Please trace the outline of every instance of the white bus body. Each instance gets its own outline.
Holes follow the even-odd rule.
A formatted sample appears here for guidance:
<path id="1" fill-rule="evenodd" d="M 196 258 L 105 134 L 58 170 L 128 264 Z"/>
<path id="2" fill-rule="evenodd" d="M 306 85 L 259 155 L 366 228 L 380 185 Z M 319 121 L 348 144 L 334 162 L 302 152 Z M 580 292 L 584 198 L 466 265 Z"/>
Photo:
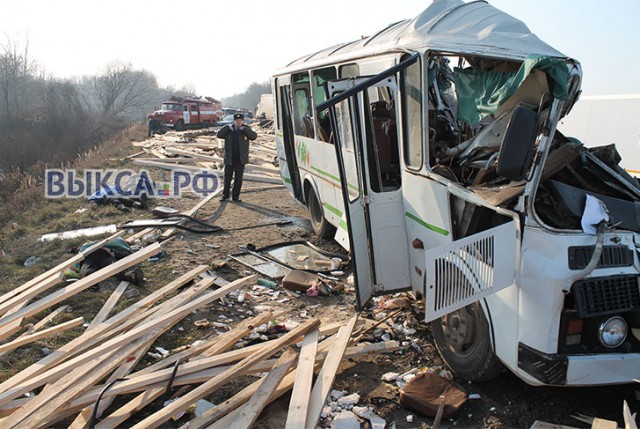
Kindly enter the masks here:
<path id="1" fill-rule="evenodd" d="M 334 238 L 351 252 L 356 277 L 358 305 L 363 307 L 373 295 L 409 289 L 425 299 L 425 321 L 431 321 L 437 349 L 458 376 L 477 381 L 495 376 L 503 365 L 531 385 L 589 385 L 627 383 L 640 376 L 640 298 L 639 273 L 640 191 L 614 166 L 601 161 L 607 153 L 593 154 L 554 131 L 559 120 L 567 113 L 580 90 L 580 65 L 541 41 L 521 22 L 481 1 L 439 0 L 414 19 L 395 23 L 371 37 L 328 48 L 294 61 L 273 77 L 272 85 L 276 108 L 276 139 L 283 181 L 295 199 L 308 207 L 315 233 Z M 599 222 L 597 234 L 584 232 L 581 223 L 587 193 L 598 197 L 610 211 L 609 227 Z"/>

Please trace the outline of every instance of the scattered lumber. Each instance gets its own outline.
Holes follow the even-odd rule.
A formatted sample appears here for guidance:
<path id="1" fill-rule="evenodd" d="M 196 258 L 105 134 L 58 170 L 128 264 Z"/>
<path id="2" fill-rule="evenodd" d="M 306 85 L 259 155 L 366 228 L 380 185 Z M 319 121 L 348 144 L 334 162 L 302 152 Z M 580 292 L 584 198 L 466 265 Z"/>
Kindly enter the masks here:
<path id="1" fill-rule="evenodd" d="M 84 322 L 84 318 L 80 317 L 72 320 L 38 332 L 22 336 L 11 342 L 0 345 L 0 353 L 4 353 L 15 349 L 19 347 L 53 335 L 60 332 L 82 325 Z"/>

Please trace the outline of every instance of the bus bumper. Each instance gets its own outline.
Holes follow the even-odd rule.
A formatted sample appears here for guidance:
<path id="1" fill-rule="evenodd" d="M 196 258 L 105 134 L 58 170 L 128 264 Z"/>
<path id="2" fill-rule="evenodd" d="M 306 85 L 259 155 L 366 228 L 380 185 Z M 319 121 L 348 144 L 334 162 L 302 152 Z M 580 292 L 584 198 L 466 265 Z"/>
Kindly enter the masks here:
<path id="1" fill-rule="evenodd" d="M 640 353 L 616 353 L 585 355 L 546 354 L 520 343 L 518 349 L 518 369 L 526 374 L 527 378 L 532 377 L 531 384 L 579 386 L 617 384 L 631 383 L 636 379 L 640 378 Z"/>

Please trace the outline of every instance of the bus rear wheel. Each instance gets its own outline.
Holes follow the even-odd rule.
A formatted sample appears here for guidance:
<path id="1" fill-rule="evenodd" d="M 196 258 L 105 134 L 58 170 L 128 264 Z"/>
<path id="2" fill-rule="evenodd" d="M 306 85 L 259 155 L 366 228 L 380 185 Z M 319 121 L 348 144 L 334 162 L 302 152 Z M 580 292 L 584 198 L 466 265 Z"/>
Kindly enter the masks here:
<path id="1" fill-rule="evenodd" d="M 313 188 L 309 188 L 307 205 L 310 216 L 311 225 L 315 234 L 322 238 L 329 239 L 335 235 L 335 227 L 329 223 L 327 219 L 324 216 L 324 211 L 318 196 Z"/>
<path id="2" fill-rule="evenodd" d="M 494 378 L 502 372 L 504 368 L 492 349 L 489 326 L 481 306 L 476 302 L 446 315 L 433 321 L 431 325 L 436 346 L 443 359 L 457 376 L 470 381 L 485 381 Z"/>

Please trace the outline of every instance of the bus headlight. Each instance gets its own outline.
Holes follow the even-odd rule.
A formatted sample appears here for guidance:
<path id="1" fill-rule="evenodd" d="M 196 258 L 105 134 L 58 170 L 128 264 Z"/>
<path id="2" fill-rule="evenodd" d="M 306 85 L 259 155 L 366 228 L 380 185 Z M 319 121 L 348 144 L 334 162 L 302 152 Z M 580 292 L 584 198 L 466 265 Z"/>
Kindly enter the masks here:
<path id="1" fill-rule="evenodd" d="M 628 331 L 628 327 L 626 321 L 621 317 L 615 316 L 601 323 L 598 329 L 598 339 L 602 345 L 608 348 L 615 348 L 621 345 L 625 341 Z"/>

